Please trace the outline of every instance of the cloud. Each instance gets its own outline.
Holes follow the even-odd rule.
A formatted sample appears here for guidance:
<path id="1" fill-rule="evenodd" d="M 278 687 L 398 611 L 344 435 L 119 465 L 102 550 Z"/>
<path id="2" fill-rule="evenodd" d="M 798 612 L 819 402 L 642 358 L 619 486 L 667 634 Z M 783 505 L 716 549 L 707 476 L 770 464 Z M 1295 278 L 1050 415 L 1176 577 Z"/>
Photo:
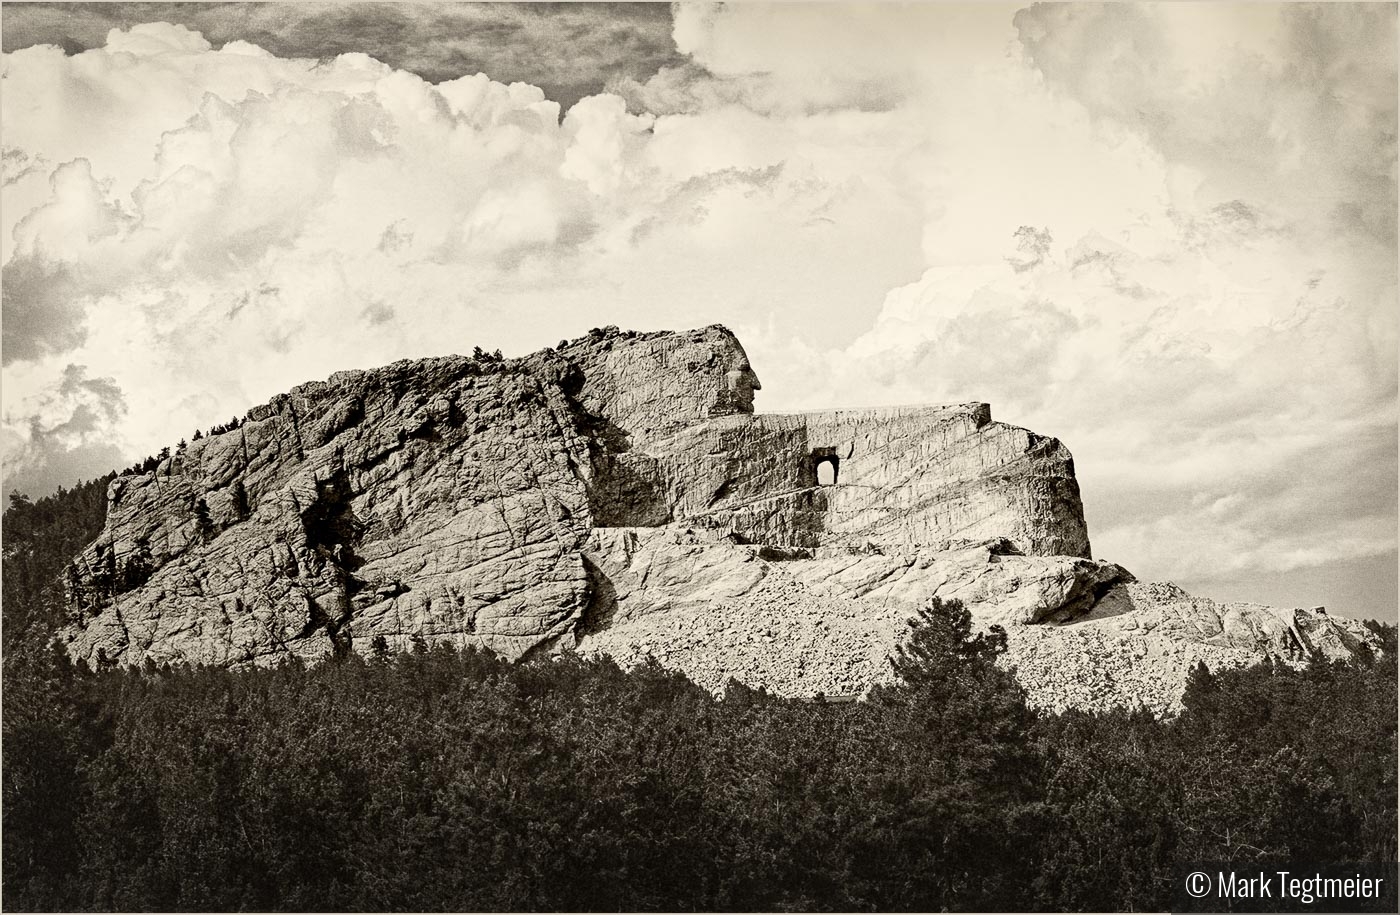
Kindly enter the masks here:
<path id="1" fill-rule="evenodd" d="M 28 257 L 7 262 L 0 273 L 0 284 L 3 288 L 3 319 L 0 324 L 3 335 L 3 360 L 6 365 L 15 360 L 33 360 L 49 354 L 69 352 L 82 344 L 86 338 L 80 301 L 74 293 L 77 286 L 68 267 L 61 264 L 47 264 L 41 258 Z"/>
<path id="2" fill-rule="evenodd" d="M 1396 117 L 1395 6 L 1380 4 L 1261 4 L 1212 9 L 1196 4 L 1037 4 L 1016 14 L 1015 22 L 1028 55 L 1053 89 L 1068 94 L 1095 114 L 1141 131 L 1169 160 L 1202 172 L 1202 192 L 1220 201 L 1241 198 L 1264 202 L 1291 215 L 1326 218 L 1334 229 L 1373 234 L 1393 245 Z"/>
<path id="3" fill-rule="evenodd" d="M 89 378 L 85 366 L 70 363 L 63 368 L 57 387 L 43 395 L 6 407 L 2 432 L 5 448 L 4 475 L 7 488 L 24 492 L 46 492 L 79 479 L 100 476 L 121 462 L 121 450 L 117 445 L 118 427 L 127 410 L 124 394 L 112 378 Z"/>
<path id="4" fill-rule="evenodd" d="M 345 53 L 362 53 L 435 83 L 484 72 L 503 83 L 525 82 L 538 86 L 566 109 L 580 98 L 601 92 L 611 79 L 644 79 L 662 66 L 681 62 L 671 40 L 671 18 L 667 5 L 623 3 L 550 4 L 477 3 L 131 3 L 109 4 L 33 3 L 7 5 L 3 13 L 3 50 L 9 52 L 45 43 L 71 53 L 107 47 L 111 30 L 139 39 L 139 26 L 161 20 L 198 32 L 216 49 L 235 41 L 255 45 L 281 58 L 330 59 Z"/>
<path id="5" fill-rule="evenodd" d="M 3 363 L 72 350 L 86 341 L 82 292 L 109 271 L 106 263 L 97 256 L 110 246 L 106 243 L 119 233 L 126 218 L 120 209 L 110 204 L 85 159 L 76 159 L 53 170 L 49 180 L 49 200 L 25 214 L 10 231 L 9 256 L 3 267 Z"/>
<path id="6" fill-rule="evenodd" d="M 931 100 L 926 87 L 945 81 L 975 79 L 990 59 L 995 62 L 1011 35 L 1008 25 L 1016 6 L 1000 3 L 950 5 L 904 4 L 897 7 L 874 4 L 754 4 L 686 3 L 675 5 L 673 34 L 677 49 L 689 58 L 683 65 L 667 67 L 647 83 L 625 87 L 653 111 L 694 110 L 694 105 L 737 104 L 769 114 L 807 114 L 840 109 L 886 111 Z"/>

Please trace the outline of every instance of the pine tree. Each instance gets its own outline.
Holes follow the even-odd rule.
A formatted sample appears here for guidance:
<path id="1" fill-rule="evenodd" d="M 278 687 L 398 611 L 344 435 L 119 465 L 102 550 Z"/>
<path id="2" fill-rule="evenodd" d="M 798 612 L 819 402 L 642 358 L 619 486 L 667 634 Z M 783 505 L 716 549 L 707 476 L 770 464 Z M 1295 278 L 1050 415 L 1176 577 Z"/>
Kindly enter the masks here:
<path id="1" fill-rule="evenodd" d="M 896 674 L 902 682 L 912 686 L 945 678 L 961 670 L 989 665 L 1006 650 L 1006 633 L 1002 627 L 993 625 L 987 632 L 973 636 L 971 614 L 959 600 L 944 601 L 933 596 L 918 612 L 918 616 L 908 621 L 914 632 L 908 643 L 896 646 L 896 653 L 890 660 Z"/>
<path id="2" fill-rule="evenodd" d="M 75 606 L 82 607 L 86 594 L 77 567 L 74 563 L 69 562 L 65 568 L 65 582 L 67 590 L 67 599 Z"/>
<path id="3" fill-rule="evenodd" d="M 206 542 L 214 536 L 214 529 L 208 506 L 202 495 L 195 504 L 194 511 L 197 532 L 200 538 Z"/>
<path id="4" fill-rule="evenodd" d="M 137 543 L 136 547 L 123 564 L 117 590 L 123 592 L 131 590 L 145 583 L 150 577 L 154 570 L 154 563 L 149 544 L 144 540 Z"/>
<path id="5" fill-rule="evenodd" d="M 1182 699 L 1184 707 L 1196 715 L 1209 717 L 1219 710 L 1221 697 L 1221 690 L 1219 682 L 1204 661 L 1200 661 L 1189 671 Z"/>
<path id="6" fill-rule="evenodd" d="M 248 496 L 245 486 L 241 480 L 237 480 L 233 485 L 231 492 L 232 505 L 235 517 L 240 521 L 246 520 L 250 514 L 250 508 Z"/>

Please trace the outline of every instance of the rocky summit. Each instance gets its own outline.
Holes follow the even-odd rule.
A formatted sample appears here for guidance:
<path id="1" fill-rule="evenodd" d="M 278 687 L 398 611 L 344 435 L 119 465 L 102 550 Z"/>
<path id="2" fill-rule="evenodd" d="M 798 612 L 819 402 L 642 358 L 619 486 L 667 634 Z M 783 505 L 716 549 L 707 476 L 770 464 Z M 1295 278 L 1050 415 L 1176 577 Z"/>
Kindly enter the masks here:
<path id="1" fill-rule="evenodd" d="M 855 696 L 891 676 L 886 657 L 907 633 L 907 617 L 930 596 L 962 599 L 981 624 L 1007 627 L 1011 662 L 1035 703 L 1052 708 L 1143 704 L 1163 712 L 1176 706 L 1191 665 L 1240 666 L 1268 656 L 1299 663 L 1315 654 L 1343 657 L 1376 638 L 1360 623 L 1311 610 L 1215 603 L 1169 585 L 1140 583 L 1119 565 L 1093 559 L 1072 458 L 1060 441 L 993 420 L 987 403 L 774 415 L 753 412 L 760 384 L 738 339 L 721 326 L 681 333 L 602 330 L 520 359 L 445 357 L 335 374 L 255 407 L 238 426 L 190 442 L 151 472 L 112 481 L 104 530 L 71 564 L 66 580 L 71 622 L 60 635 L 71 655 L 98 664 L 178 661 L 241 666 L 369 648 L 378 638 L 400 650 L 417 638 L 483 646 L 512 659 L 567 650 L 611 654 L 624 664 L 651 656 L 718 690 L 732 677 L 785 695 Z"/>

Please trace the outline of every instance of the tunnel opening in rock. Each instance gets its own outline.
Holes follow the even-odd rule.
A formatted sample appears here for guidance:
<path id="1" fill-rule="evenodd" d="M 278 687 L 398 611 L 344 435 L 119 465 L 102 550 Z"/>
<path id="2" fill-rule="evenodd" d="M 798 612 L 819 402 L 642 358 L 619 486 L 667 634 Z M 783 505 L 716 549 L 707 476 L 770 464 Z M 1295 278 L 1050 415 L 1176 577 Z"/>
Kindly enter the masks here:
<path id="1" fill-rule="evenodd" d="M 833 448 L 817 448 L 812 451 L 813 469 L 818 486 L 832 486 L 837 484 L 839 477 L 839 469 L 840 459 Z"/>

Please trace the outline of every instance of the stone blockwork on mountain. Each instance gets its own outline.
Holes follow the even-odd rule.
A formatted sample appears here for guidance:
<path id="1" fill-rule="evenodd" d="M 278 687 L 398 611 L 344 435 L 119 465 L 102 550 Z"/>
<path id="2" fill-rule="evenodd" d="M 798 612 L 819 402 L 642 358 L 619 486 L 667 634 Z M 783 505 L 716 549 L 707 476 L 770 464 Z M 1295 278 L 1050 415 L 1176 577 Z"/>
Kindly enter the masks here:
<path id="1" fill-rule="evenodd" d="M 238 427 L 196 441 L 148 474 L 112 481 L 106 528 L 68 569 L 71 623 L 62 635 L 71 654 L 95 663 L 194 662 L 240 665 L 368 648 L 377 637 L 400 649 L 416 637 L 485 646 L 510 658 L 576 647 L 629 657 L 653 652 L 713 686 L 733 676 L 786 693 L 859 692 L 888 674 L 884 660 L 912 608 L 931 595 L 963 598 L 983 622 L 1007 624 L 1028 687 L 1079 705 L 1180 689 L 1176 674 L 1083 697 L 1058 682 L 1091 683 L 1122 645 L 1132 658 L 1182 658 L 1161 645 L 1205 644 L 1251 657 L 1319 643 L 1341 652 L 1367 636 L 1355 627 L 1259 609 L 1221 609 L 1183 596 L 1157 600 L 1120 567 L 1092 559 L 1070 452 L 1056 440 L 994 421 L 986 403 L 783 415 L 753 414 L 759 381 L 730 331 L 714 326 L 685 333 L 635 333 L 609 328 L 520 359 L 446 357 L 336 374 L 255 407 Z"/>

